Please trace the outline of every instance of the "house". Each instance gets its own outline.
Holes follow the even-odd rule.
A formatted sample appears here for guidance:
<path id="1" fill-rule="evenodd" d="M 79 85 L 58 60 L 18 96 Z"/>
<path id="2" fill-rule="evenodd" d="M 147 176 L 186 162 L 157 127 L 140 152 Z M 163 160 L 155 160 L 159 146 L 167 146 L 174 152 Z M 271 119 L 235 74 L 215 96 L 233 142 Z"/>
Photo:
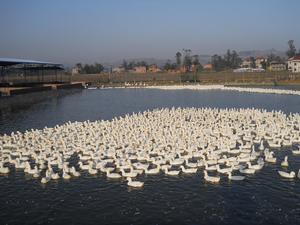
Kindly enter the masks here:
<path id="1" fill-rule="evenodd" d="M 300 71 L 300 55 L 297 55 L 288 59 L 288 70 L 294 73 L 299 73 Z"/>
<path id="2" fill-rule="evenodd" d="M 212 70 L 213 68 L 212 64 L 208 63 L 207 65 L 206 63 L 203 67 L 204 70 Z"/>
<path id="3" fill-rule="evenodd" d="M 115 67 L 117 68 L 113 68 L 112 71 L 114 73 L 124 73 L 125 72 L 125 68 L 123 67 Z"/>
<path id="4" fill-rule="evenodd" d="M 181 66 L 179 69 L 180 74 L 181 73 L 185 73 L 189 71 L 189 69 L 185 66 Z"/>
<path id="5" fill-rule="evenodd" d="M 148 71 L 154 73 L 161 72 L 161 69 L 156 66 L 158 65 L 155 64 L 153 64 L 148 67 Z"/>
<path id="6" fill-rule="evenodd" d="M 256 67 L 257 68 L 263 68 L 263 64 L 267 62 L 267 59 L 263 57 L 256 57 L 255 61 Z"/>
<path id="7" fill-rule="evenodd" d="M 147 69 L 145 66 L 137 66 L 133 68 L 133 72 L 136 73 L 146 73 Z"/>
<path id="8" fill-rule="evenodd" d="M 271 61 L 273 62 L 270 62 L 269 70 L 272 71 L 284 71 L 286 70 L 286 66 L 285 63 L 281 63 L 276 61 Z"/>
<path id="9" fill-rule="evenodd" d="M 250 68 L 251 66 L 251 62 L 250 58 L 245 58 L 242 62 L 241 67 L 244 68 Z"/>
<path id="10" fill-rule="evenodd" d="M 72 68 L 71 73 L 73 75 L 80 74 L 81 70 L 82 69 L 77 66 L 76 66 Z"/>

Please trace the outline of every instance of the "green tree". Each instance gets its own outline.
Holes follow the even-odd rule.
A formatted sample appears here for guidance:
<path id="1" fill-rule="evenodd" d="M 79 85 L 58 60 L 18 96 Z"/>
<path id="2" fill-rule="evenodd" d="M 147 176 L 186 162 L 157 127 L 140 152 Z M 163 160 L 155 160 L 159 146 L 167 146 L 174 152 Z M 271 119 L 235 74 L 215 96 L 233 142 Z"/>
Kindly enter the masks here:
<path id="1" fill-rule="evenodd" d="M 97 73 L 101 73 L 104 69 L 103 65 L 98 63 L 95 63 L 94 68 L 94 72 Z"/>
<path id="2" fill-rule="evenodd" d="M 164 70 L 166 71 L 170 70 L 171 66 L 171 63 L 168 61 L 170 60 L 168 60 L 163 67 Z"/>
<path id="3" fill-rule="evenodd" d="M 294 44 L 294 40 L 289 40 L 288 43 L 289 48 L 288 49 L 286 53 L 286 55 L 290 58 L 296 55 L 296 48 Z"/>
<path id="4" fill-rule="evenodd" d="M 128 63 L 128 70 L 132 70 L 135 66 L 135 62 L 133 61 L 132 61 Z"/>
<path id="5" fill-rule="evenodd" d="M 125 70 L 126 72 L 128 69 L 128 64 L 126 60 L 123 60 L 122 66 Z"/>
<path id="6" fill-rule="evenodd" d="M 192 63 L 191 53 L 191 49 L 183 49 L 184 53 L 183 65 L 185 66 L 188 71 L 190 70 Z"/>
<path id="7" fill-rule="evenodd" d="M 182 54 L 179 52 L 177 52 L 175 56 L 176 60 L 177 67 L 179 68 L 181 65 L 181 60 Z"/>
<path id="8" fill-rule="evenodd" d="M 213 55 L 211 59 L 211 63 L 213 67 L 214 70 L 218 72 L 219 71 L 221 71 L 225 69 L 226 67 L 226 63 L 224 59 L 220 56 L 216 54 L 214 55 Z"/>
<path id="9" fill-rule="evenodd" d="M 79 73 L 82 73 L 83 68 L 81 63 L 76 63 L 76 65 L 75 65 L 78 69 Z"/>
<path id="10" fill-rule="evenodd" d="M 200 63 L 199 59 L 199 55 L 193 55 L 192 58 L 192 64 L 195 65 L 199 65 Z"/>
<path id="11" fill-rule="evenodd" d="M 232 55 L 230 49 L 228 49 L 224 57 L 224 61 L 226 65 L 227 68 L 230 68 L 231 67 L 232 59 Z"/>
<path id="12" fill-rule="evenodd" d="M 265 61 L 261 62 L 261 65 L 264 70 L 268 69 L 267 68 L 267 63 L 268 62 Z"/>
<path id="13" fill-rule="evenodd" d="M 224 61 L 226 65 L 226 68 L 229 69 L 234 69 L 238 68 L 241 64 L 242 63 L 242 59 L 238 56 L 237 52 L 234 50 L 233 49 L 232 53 L 230 49 L 228 49 L 224 57 Z"/>
<path id="14" fill-rule="evenodd" d="M 227 69 L 234 69 L 239 68 L 242 62 L 242 60 L 234 49 L 232 52 L 230 49 L 228 49 L 225 55 L 222 57 L 216 54 L 217 55 L 212 56 L 211 62 L 213 67 L 215 71 L 219 71 Z M 254 61 L 255 63 L 255 60 Z"/>
<path id="15" fill-rule="evenodd" d="M 103 65 L 98 63 L 96 63 L 93 65 L 85 64 L 83 68 L 82 69 L 82 73 L 86 74 L 90 74 L 101 73 L 104 69 Z"/>
<path id="16" fill-rule="evenodd" d="M 233 50 L 231 55 L 230 68 L 233 69 L 239 68 L 242 62 L 242 60 L 239 56 L 235 50 Z"/>
<path id="17" fill-rule="evenodd" d="M 164 66 L 165 67 L 163 67 L 165 71 L 171 70 L 175 70 L 177 66 L 177 64 L 175 63 L 171 63 L 171 60 L 168 60 Z"/>
<path id="18" fill-rule="evenodd" d="M 139 62 L 135 63 L 135 66 L 142 66 L 146 67 L 147 70 L 148 68 L 148 64 L 144 61 L 137 61 Z"/>
<path id="19" fill-rule="evenodd" d="M 254 57 L 250 57 L 250 67 L 252 68 L 256 68 L 256 64 L 255 59 Z"/>

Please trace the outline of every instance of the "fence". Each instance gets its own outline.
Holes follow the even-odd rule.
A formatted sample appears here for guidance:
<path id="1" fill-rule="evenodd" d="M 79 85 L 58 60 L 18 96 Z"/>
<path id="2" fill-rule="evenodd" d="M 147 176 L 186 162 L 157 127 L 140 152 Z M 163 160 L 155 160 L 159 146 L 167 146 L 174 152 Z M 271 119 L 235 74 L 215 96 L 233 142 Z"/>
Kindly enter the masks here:
<path id="1" fill-rule="evenodd" d="M 4 72 L 2 72 L 0 80 L 0 86 L 4 86 L 13 83 L 14 85 L 18 85 L 19 84 L 24 86 L 29 85 L 43 83 L 50 83 L 69 82 L 70 80 L 70 75 L 64 73 L 64 71 L 60 70 L 38 70 L 34 69 L 32 70 L 28 69 L 24 70 L 16 69 L 11 69 Z"/>
<path id="2" fill-rule="evenodd" d="M 291 73 L 287 71 L 281 72 L 270 72 L 256 73 L 252 72 L 246 73 L 221 72 L 193 73 L 186 73 L 182 74 L 174 73 L 155 73 L 135 74 L 131 73 L 113 74 L 80 74 L 71 76 L 71 81 L 81 81 L 93 83 L 122 83 L 129 82 L 133 83 L 140 82 L 154 83 L 187 82 L 214 83 L 264 83 L 289 82 L 300 82 L 300 73 Z"/>

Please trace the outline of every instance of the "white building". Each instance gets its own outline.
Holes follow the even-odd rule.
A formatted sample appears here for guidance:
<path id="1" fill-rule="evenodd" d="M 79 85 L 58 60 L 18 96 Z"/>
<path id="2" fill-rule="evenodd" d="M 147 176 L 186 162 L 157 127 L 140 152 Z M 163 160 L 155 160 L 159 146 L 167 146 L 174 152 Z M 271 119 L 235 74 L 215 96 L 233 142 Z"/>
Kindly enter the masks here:
<path id="1" fill-rule="evenodd" d="M 266 63 L 267 62 L 267 58 L 263 57 L 256 57 L 255 61 L 256 67 L 257 68 L 263 68 L 263 63 Z"/>
<path id="2" fill-rule="evenodd" d="M 300 55 L 298 55 L 293 57 L 292 57 L 288 59 L 288 70 L 294 73 L 300 73 Z"/>
<path id="3" fill-rule="evenodd" d="M 81 70 L 80 68 L 76 66 L 77 67 L 73 67 L 71 72 L 73 76 L 74 75 L 78 74 L 82 71 Z"/>
<path id="4" fill-rule="evenodd" d="M 125 71 L 126 70 L 122 67 L 116 67 L 112 69 L 112 72 L 115 73 L 124 73 Z"/>

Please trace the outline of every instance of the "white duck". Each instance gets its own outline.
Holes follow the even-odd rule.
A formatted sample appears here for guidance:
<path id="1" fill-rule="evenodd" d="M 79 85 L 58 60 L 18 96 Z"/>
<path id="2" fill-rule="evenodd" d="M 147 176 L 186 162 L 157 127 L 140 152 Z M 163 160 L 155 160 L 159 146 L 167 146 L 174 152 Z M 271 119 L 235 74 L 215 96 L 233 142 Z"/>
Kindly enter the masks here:
<path id="1" fill-rule="evenodd" d="M 238 170 L 241 172 L 239 173 L 248 174 L 254 174 L 256 170 L 251 168 L 246 168 Z"/>
<path id="2" fill-rule="evenodd" d="M 185 165 L 188 167 L 193 168 L 197 168 L 198 167 L 198 163 L 193 163 L 188 161 L 188 159 L 185 160 Z"/>
<path id="3" fill-rule="evenodd" d="M 127 182 L 128 180 L 127 185 L 131 187 L 140 188 L 144 186 L 144 183 L 139 181 L 132 181 L 132 178 L 131 177 L 127 177 Z"/>
<path id="4" fill-rule="evenodd" d="M 164 171 L 166 175 L 172 176 L 176 176 L 179 175 L 180 171 L 178 170 L 169 170 L 169 168 L 167 167 L 165 167 Z"/>
<path id="5" fill-rule="evenodd" d="M 260 151 L 263 151 L 264 149 L 264 147 L 263 140 L 261 140 L 259 148 Z"/>
<path id="6" fill-rule="evenodd" d="M 106 174 L 107 177 L 113 179 L 120 179 L 122 176 L 120 174 L 116 173 L 112 173 L 109 171 L 107 171 Z"/>
<path id="7" fill-rule="evenodd" d="M 71 177 L 64 169 L 63 172 L 63 176 L 62 174 L 63 179 L 70 179 Z"/>
<path id="8" fill-rule="evenodd" d="M 206 170 L 204 170 L 204 179 L 209 182 L 214 183 L 218 183 L 220 181 L 220 177 L 209 176 Z"/>
<path id="9" fill-rule="evenodd" d="M 71 166 L 70 172 L 73 176 L 78 177 L 80 176 L 80 173 L 77 171 L 76 170 L 74 166 L 72 168 Z"/>
<path id="10" fill-rule="evenodd" d="M 51 175 L 51 179 L 56 180 L 60 178 L 59 174 L 57 173 L 52 173 Z"/>
<path id="11" fill-rule="evenodd" d="M 181 169 L 183 173 L 192 174 L 197 172 L 198 168 L 185 168 L 184 166 L 180 166 Z"/>
<path id="12" fill-rule="evenodd" d="M 77 164 L 79 164 L 80 169 L 85 170 L 89 170 L 90 168 L 90 164 L 83 164 L 81 161 Z"/>
<path id="13" fill-rule="evenodd" d="M 160 171 L 160 165 L 157 165 L 157 167 L 153 169 L 145 169 L 145 174 L 151 175 L 158 174 Z"/>
<path id="14" fill-rule="evenodd" d="M 227 173 L 232 172 L 233 168 L 234 167 L 220 168 L 219 164 L 216 165 L 217 171 L 218 172 L 223 174 Z"/>
<path id="15" fill-rule="evenodd" d="M 123 169 L 119 170 L 121 171 L 122 176 L 128 178 L 128 177 L 133 178 L 137 176 L 139 174 L 136 172 L 131 171 L 129 172 L 125 172 L 125 170 Z"/>
<path id="16" fill-rule="evenodd" d="M 295 173 L 296 172 L 292 171 L 290 173 L 282 171 L 278 171 L 279 175 L 282 177 L 291 179 L 295 178 Z"/>
<path id="17" fill-rule="evenodd" d="M 284 167 L 288 167 L 289 163 L 288 162 L 288 156 L 285 156 L 284 161 L 281 162 L 281 166 Z"/>
<path id="18" fill-rule="evenodd" d="M 44 184 L 45 184 L 49 182 L 51 178 L 46 176 L 47 177 L 43 177 L 41 180 L 41 183 Z"/>
<path id="19" fill-rule="evenodd" d="M 92 166 L 91 164 L 88 170 L 88 173 L 92 175 L 98 174 L 96 173 L 98 172 L 97 169 L 93 169 Z"/>
<path id="20" fill-rule="evenodd" d="M 251 162 L 247 162 L 248 168 L 256 170 L 261 170 L 263 168 L 264 164 L 262 163 L 252 165 Z"/>
<path id="21" fill-rule="evenodd" d="M 245 176 L 232 176 L 232 174 L 233 173 L 229 172 L 227 173 L 228 177 L 229 180 L 240 181 L 245 179 Z"/>
<path id="22" fill-rule="evenodd" d="M 217 170 L 217 169 L 216 165 L 208 166 L 207 162 L 206 164 L 205 162 L 205 170 L 208 171 L 213 171 Z"/>
<path id="23" fill-rule="evenodd" d="M 296 150 L 292 150 L 292 153 L 295 155 L 300 155 L 300 149 Z"/>

